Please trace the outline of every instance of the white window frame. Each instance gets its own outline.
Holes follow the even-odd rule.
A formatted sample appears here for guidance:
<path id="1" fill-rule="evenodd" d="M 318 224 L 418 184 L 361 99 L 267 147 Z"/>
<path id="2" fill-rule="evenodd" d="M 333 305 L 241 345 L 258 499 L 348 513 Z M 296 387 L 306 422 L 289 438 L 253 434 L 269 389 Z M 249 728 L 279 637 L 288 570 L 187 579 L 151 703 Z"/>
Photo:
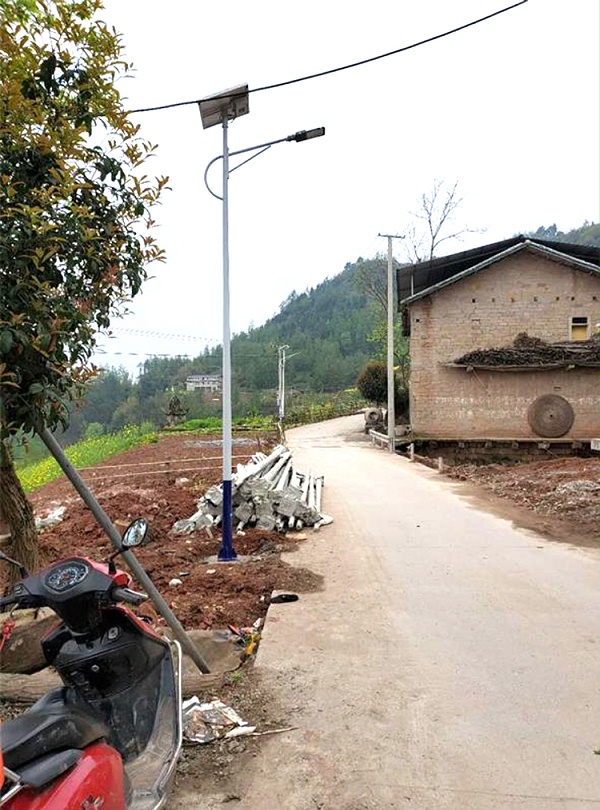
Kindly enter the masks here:
<path id="1" fill-rule="evenodd" d="M 580 315 L 572 315 L 569 319 L 569 341 L 588 340 L 590 336 L 590 319 L 588 316 Z M 573 336 L 573 329 L 583 327 L 585 326 L 586 332 L 586 338 L 575 339 Z"/>

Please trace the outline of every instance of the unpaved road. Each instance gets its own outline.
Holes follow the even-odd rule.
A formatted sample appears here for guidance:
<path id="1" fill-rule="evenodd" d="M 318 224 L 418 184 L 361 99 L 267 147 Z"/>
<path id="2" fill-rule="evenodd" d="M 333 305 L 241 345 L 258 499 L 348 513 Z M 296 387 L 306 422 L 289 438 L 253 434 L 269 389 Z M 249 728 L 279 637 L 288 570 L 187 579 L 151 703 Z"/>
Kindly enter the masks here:
<path id="1" fill-rule="evenodd" d="M 598 804 L 598 645 L 598 555 L 595 551 L 547 541 L 480 510 L 458 495 L 458 487 L 430 470 L 371 447 L 362 437 L 360 416 L 288 431 L 288 442 L 299 465 L 325 474 L 324 509 L 335 517 L 334 524 L 309 537 L 292 561 L 326 576 L 324 591 L 303 595 L 299 602 L 271 607 L 253 676 L 295 730 L 263 739 L 260 747 L 221 788 L 182 797 L 176 807 L 207 810 L 227 805 L 249 810 L 385 810 L 400 808 L 427 810 L 503 810 L 514 806 L 528 810 L 585 810 Z"/>

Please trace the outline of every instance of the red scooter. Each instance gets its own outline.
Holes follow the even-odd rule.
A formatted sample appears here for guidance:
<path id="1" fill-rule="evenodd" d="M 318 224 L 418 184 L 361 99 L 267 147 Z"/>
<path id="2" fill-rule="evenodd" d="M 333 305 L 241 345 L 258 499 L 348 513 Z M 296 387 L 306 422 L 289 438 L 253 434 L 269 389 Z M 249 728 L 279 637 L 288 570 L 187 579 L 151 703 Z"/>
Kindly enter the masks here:
<path id="1" fill-rule="evenodd" d="M 157 810 L 165 804 L 181 747 L 181 651 L 178 643 L 158 635 L 148 623 L 137 617 L 127 605 L 137 606 L 148 597 L 130 590 L 131 577 L 115 567 L 115 556 L 144 542 L 149 524 L 142 518 L 131 523 L 122 536 L 122 548 L 104 565 L 83 557 L 72 556 L 32 576 L 19 565 L 22 578 L 0 602 L 0 611 L 11 605 L 18 609 L 49 606 L 63 622 L 41 640 L 46 662 L 57 670 L 65 686 L 51 690 L 18 718 L 4 722 L 0 728 L 0 741 L 4 763 L 4 781 L 0 794 L 0 809 L 14 810 Z M 19 564 L 0 552 L 0 557 L 12 563 Z"/>

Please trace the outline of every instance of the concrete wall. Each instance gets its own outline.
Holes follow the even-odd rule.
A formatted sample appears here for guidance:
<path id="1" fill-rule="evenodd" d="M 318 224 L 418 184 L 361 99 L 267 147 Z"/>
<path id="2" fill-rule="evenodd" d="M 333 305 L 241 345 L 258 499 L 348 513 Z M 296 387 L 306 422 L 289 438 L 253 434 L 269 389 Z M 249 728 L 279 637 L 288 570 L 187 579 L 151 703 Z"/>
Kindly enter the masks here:
<path id="1" fill-rule="evenodd" d="M 527 411 L 534 399 L 545 394 L 556 394 L 568 400 L 575 413 L 574 424 L 564 438 L 591 438 L 598 434 L 598 394 L 599 374 L 597 368 L 533 372 L 496 372 L 447 368 L 443 366 L 472 350 L 510 345 L 520 331 L 552 343 L 570 339 L 569 328 L 571 316 L 587 316 L 593 330 L 598 320 L 598 278 L 526 251 L 522 251 L 413 304 L 410 309 L 411 331 L 411 370 L 410 393 L 411 422 L 415 436 L 449 438 L 538 438 L 527 422 Z"/>

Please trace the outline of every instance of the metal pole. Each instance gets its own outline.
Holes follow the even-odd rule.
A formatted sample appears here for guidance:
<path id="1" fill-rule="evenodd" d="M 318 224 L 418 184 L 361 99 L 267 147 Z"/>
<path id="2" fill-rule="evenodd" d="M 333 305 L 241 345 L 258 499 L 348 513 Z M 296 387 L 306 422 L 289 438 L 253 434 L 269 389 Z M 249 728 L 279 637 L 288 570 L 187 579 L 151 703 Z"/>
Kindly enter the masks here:
<path id="1" fill-rule="evenodd" d="M 281 397 L 280 412 L 280 416 L 282 423 L 285 416 L 285 375 L 286 353 L 285 353 L 287 346 L 283 346 L 282 349 L 281 374 Z"/>
<path id="2" fill-rule="evenodd" d="M 394 382 L 394 289 L 392 243 L 392 238 L 404 238 L 403 236 L 378 234 L 388 239 L 387 262 L 387 395 L 388 449 L 390 453 L 395 453 L 395 400 L 394 395 L 395 391 Z"/>
<path id="3" fill-rule="evenodd" d="M 280 422 L 282 418 L 281 402 L 282 403 L 281 393 L 282 387 L 282 348 L 280 345 L 278 348 L 278 390 L 277 397 L 278 415 Z"/>
<path id="4" fill-rule="evenodd" d="M 237 558 L 232 539 L 232 427 L 231 392 L 230 298 L 229 279 L 229 238 L 228 205 L 229 155 L 228 146 L 228 120 L 225 114 L 223 121 L 223 225 L 222 230 L 223 248 L 223 348 L 222 369 L 223 383 L 222 406 L 223 493 L 222 510 L 222 542 L 218 554 L 218 561 L 231 561 Z"/>
<path id="5" fill-rule="evenodd" d="M 121 537 L 117 530 L 64 452 L 61 446 L 46 428 L 38 428 L 37 432 L 47 447 L 109 538 L 115 549 L 122 550 Z M 131 550 L 123 551 L 123 558 L 141 586 L 148 594 L 150 598 L 171 629 L 184 650 L 192 659 L 202 673 L 209 673 L 210 669 L 200 654 L 182 626 L 156 588 L 146 572 Z"/>
<path id="6" fill-rule="evenodd" d="M 277 396 L 278 416 L 281 423 L 283 421 L 285 414 L 285 376 L 286 354 L 286 349 L 290 347 L 287 345 L 282 345 L 278 347 L 278 392 Z"/>
<path id="7" fill-rule="evenodd" d="M 387 410 L 388 432 L 388 448 L 391 453 L 395 453 L 395 413 L 394 390 L 394 336 L 393 332 L 394 322 L 394 301 L 392 243 L 392 237 L 388 236 L 387 296 Z"/>

